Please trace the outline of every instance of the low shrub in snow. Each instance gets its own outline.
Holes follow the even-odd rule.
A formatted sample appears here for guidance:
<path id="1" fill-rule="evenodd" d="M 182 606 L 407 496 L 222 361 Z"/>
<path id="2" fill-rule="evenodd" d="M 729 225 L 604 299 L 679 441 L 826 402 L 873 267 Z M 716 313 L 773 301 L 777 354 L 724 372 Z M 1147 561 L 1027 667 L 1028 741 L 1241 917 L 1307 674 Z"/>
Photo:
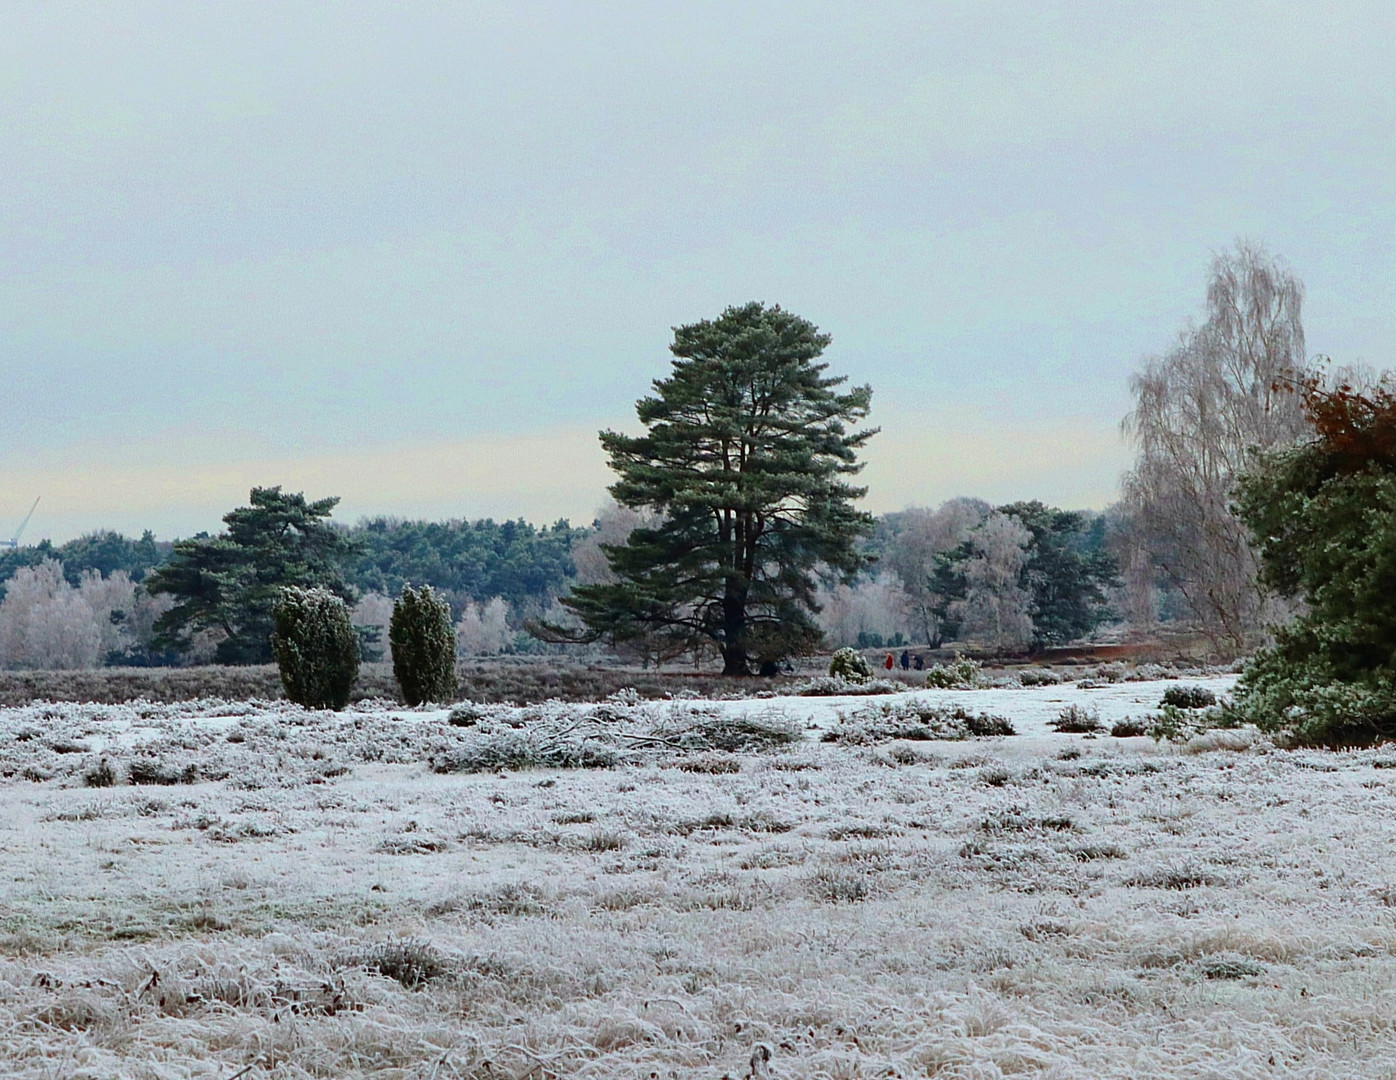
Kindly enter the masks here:
<path id="1" fill-rule="evenodd" d="M 1141 719 L 1127 717 L 1115 722 L 1111 727 L 1110 735 L 1118 738 L 1135 737 L 1145 735 L 1147 731 L 1147 727 Z"/>
<path id="2" fill-rule="evenodd" d="M 414 940 L 381 942 L 351 960 L 352 966 L 361 967 L 370 972 L 396 981 L 405 988 L 412 991 L 450 973 L 446 958 L 431 944 Z"/>
<path id="3" fill-rule="evenodd" d="M 1216 706 L 1209 708 L 1185 708 L 1170 704 L 1164 704 L 1160 712 L 1149 717 L 1148 734 L 1157 741 L 1165 740 L 1176 743 L 1186 743 L 1197 736 L 1215 729 L 1233 729 L 1241 726 L 1242 718 L 1238 712 L 1228 706 Z"/>
<path id="4" fill-rule="evenodd" d="M 973 689 L 980 685 L 981 677 L 981 663 L 972 659 L 959 657 L 949 664 L 936 665 L 927 670 L 925 681 L 927 687 L 939 689 Z"/>
<path id="5" fill-rule="evenodd" d="M 726 717 L 715 714 L 696 711 L 687 717 L 668 721 L 655 729 L 653 737 L 667 741 L 676 748 L 692 751 L 749 752 L 766 752 L 801 741 L 804 735 L 784 714 L 761 714 L 753 716 Z"/>
<path id="6" fill-rule="evenodd" d="M 1050 727 L 1060 733 L 1087 734 L 1103 731 L 1104 727 L 1096 711 L 1077 704 L 1071 704 L 1062 709 L 1057 718 L 1048 722 Z"/>
<path id="7" fill-rule="evenodd" d="M 83 780 L 85 786 L 93 788 L 104 788 L 114 786 L 116 779 L 115 773 L 109 760 L 103 757 L 99 762 L 84 773 Z"/>
<path id="8" fill-rule="evenodd" d="M 456 636 L 448 603 L 428 585 L 417 589 L 407 586 L 394 604 L 389 629 L 394 674 L 406 704 L 414 707 L 428 701 L 447 702 L 453 698 L 456 688 Z"/>
<path id="9" fill-rule="evenodd" d="M 828 668 L 828 677 L 851 683 L 865 683 L 872 679 L 872 670 L 868 661 L 861 653 L 850 647 L 839 648 L 833 655 Z"/>
<path id="10" fill-rule="evenodd" d="M 200 778 L 198 766 L 191 762 L 180 765 L 172 764 L 153 758 L 137 758 L 128 765 L 127 776 L 130 785 L 163 785 L 167 786 L 197 783 Z"/>
<path id="11" fill-rule="evenodd" d="M 832 696 L 871 696 L 898 693 L 902 692 L 907 688 L 893 681 L 881 679 L 870 679 L 866 681 L 854 682 L 835 676 L 821 676 L 798 684 L 791 688 L 792 693 L 799 696 L 817 697 Z"/>
<path id="12" fill-rule="evenodd" d="M 540 736 L 513 728 L 482 735 L 479 739 L 435 754 L 430 760 L 431 769 L 438 774 L 487 772 L 541 768 L 571 769 L 576 768 L 611 768 L 620 762 L 620 756 L 616 749 L 584 736 Z"/>
<path id="13" fill-rule="evenodd" d="M 936 740 L 959 740 L 973 737 L 1006 736 L 1016 734 L 1008 719 L 987 714 L 972 713 L 960 706 L 948 707 L 913 701 L 872 704 L 860 708 L 850 714 L 841 714 L 837 726 L 825 732 L 821 741 L 851 745 L 864 745 L 893 740 L 923 741 Z"/>
<path id="14" fill-rule="evenodd" d="M 272 646 L 286 694 L 291 701 L 308 708 L 341 710 L 347 705 L 359 667 L 359 641 L 347 606 L 342 599 L 325 589 L 284 587 L 273 613 L 275 628 L 272 635 Z"/>
<path id="15" fill-rule="evenodd" d="M 1018 673 L 1018 683 L 1024 687 L 1031 687 L 1057 685 L 1062 682 L 1062 678 L 1054 671 L 1049 668 L 1040 667 L 1025 669 Z"/>
<path id="16" fill-rule="evenodd" d="M 1171 706 L 1182 709 L 1196 709 L 1205 708 L 1215 705 L 1217 701 L 1216 694 L 1211 690 L 1203 686 L 1188 684 L 1167 687 L 1161 701 L 1161 706 Z"/>
<path id="17" fill-rule="evenodd" d="M 478 704 L 466 701 L 459 704 L 452 708 L 448 716 L 448 722 L 451 726 L 462 727 L 470 727 L 474 726 L 487 716 L 488 712 Z"/>

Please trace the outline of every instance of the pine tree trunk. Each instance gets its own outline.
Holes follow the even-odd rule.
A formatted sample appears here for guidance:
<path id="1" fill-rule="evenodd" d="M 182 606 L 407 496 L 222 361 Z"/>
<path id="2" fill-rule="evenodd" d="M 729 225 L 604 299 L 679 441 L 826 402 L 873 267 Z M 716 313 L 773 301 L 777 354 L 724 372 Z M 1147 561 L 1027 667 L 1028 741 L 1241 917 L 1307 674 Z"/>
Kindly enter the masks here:
<path id="1" fill-rule="evenodd" d="M 745 594 L 734 594 L 729 588 L 729 593 L 723 600 L 723 639 L 721 650 L 724 660 L 723 675 L 734 676 L 745 676 L 749 674 L 748 657 L 744 642 L 745 636 Z"/>

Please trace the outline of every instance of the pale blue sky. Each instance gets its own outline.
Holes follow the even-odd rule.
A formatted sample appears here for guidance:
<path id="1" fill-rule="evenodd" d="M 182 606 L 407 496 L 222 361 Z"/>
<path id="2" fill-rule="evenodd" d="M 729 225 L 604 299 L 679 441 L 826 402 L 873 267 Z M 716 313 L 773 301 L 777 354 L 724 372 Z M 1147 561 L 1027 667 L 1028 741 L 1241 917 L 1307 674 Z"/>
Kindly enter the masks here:
<path id="1" fill-rule="evenodd" d="M 595 429 L 632 423 L 632 404 L 666 368 L 670 327 L 754 298 L 783 304 L 833 333 L 832 365 L 875 389 L 868 506 L 880 511 L 962 494 L 1105 506 L 1130 455 L 1115 433 L 1140 355 L 1163 350 L 1201 305 L 1209 258 L 1241 235 L 1264 241 L 1305 279 L 1310 350 L 1385 367 L 1396 362 L 1396 17 L 1390 4 L 661 4 L 294 4 L 0 4 L 0 535 L 42 494 L 30 535 L 62 538 L 103 526 L 176 535 L 210 527 L 257 482 L 344 496 L 343 519 L 364 513 L 588 519 L 608 481 Z"/>

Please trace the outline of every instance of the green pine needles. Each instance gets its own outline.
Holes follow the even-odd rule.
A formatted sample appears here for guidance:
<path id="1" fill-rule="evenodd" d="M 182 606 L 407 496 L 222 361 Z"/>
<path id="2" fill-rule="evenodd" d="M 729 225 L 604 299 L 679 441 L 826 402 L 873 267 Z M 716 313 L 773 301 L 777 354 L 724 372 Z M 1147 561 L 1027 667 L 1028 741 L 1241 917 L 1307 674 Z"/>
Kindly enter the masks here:
<path id="1" fill-rule="evenodd" d="M 456 637 L 448 603 L 428 585 L 417 589 L 407 585 L 394 605 L 389 630 L 394 672 L 405 703 L 414 707 L 425 702 L 448 702 L 453 698 L 456 687 L 455 657 Z"/>
<path id="2" fill-rule="evenodd" d="M 287 697 L 293 702 L 308 708 L 342 710 L 347 704 L 359 669 L 359 642 L 346 603 L 326 588 L 283 587 L 273 611 L 272 648 Z"/>
<path id="3" fill-rule="evenodd" d="M 780 308 L 753 303 L 727 309 L 718 318 L 675 328 L 670 375 L 653 383 L 654 394 L 637 402 L 637 416 L 647 431 L 638 438 L 607 430 L 599 437 L 619 478 L 609 491 L 622 506 L 655 510 L 658 524 L 633 530 L 626 544 L 604 546 L 615 581 L 576 588 L 562 601 L 584 624 L 581 632 L 544 624 L 539 635 L 552 640 L 636 642 L 660 657 L 718 652 L 729 676 L 772 671 L 782 659 L 814 650 L 822 639 L 814 615 L 816 571 L 847 580 L 868 563 L 856 544 L 872 527 L 872 519 L 853 505 L 866 491 L 847 482 L 861 467 L 856 454 L 877 429 L 855 427 L 868 415 L 871 391 L 866 385 L 839 392 L 846 377 L 830 377 L 820 356 L 831 339 L 810 322 Z"/>

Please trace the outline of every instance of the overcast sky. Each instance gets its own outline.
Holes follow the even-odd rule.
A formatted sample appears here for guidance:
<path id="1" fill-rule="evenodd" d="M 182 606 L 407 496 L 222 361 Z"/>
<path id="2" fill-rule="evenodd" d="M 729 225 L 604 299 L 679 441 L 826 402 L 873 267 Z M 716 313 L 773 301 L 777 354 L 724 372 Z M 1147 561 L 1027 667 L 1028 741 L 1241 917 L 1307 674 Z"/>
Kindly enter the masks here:
<path id="1" fill-rule="evenodd" d="M 1309 350 L 1384 367 L 1396 362 L 1396 7 L 1376 4 L 868 3 L 118 4 L 0 6 L 0 537 L 42 496 L 26 540 L 109 527 L 170 537 L 210 528 L 257 483 L 344 497 L 338 519 L 373 514 L 591 519 L 608 483 L 597 428 L 634 425 L 633 404 L 667 368 L 670 328 L 754 298 L 783 305 L 832 333 L 831 366 L 874 388 L 874 420 L 884 429 L 867 450 L 868 508 L 879 512 L 964 494 L 1098 508 L 1111 502 L 1131 454 L 1117 434 L 1131 371 L 1201 311 L 1209 260 L 1240 236 L 1263 241 L 1305 280 Z"/>

